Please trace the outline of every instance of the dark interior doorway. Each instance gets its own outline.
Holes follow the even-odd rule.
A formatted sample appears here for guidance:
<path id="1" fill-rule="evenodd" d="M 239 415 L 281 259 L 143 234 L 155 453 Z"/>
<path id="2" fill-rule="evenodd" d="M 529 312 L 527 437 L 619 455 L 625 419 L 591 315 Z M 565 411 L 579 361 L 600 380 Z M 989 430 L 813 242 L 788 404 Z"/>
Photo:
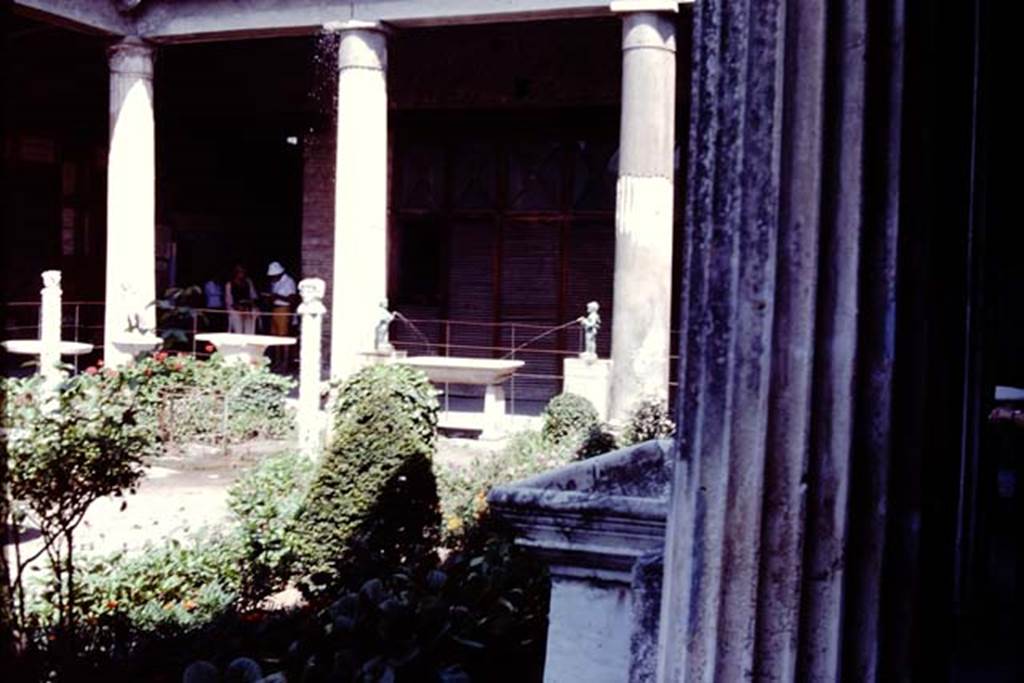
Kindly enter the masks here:
<path id="1" fill-rule="evenodd" d="M 972 94 L 970 227 L 965 255 L 968 312 L 965 327 L 965 377 L 964 424 L 954 540 L 954 606 L 957 622 L 957 681 L 1020 681 L 1024 676 L 1020 609 L 1024 604 L 1024 438 L 1024 426 L 990 418 L 993 409 L 1024 410 L 1024 233 L 1016 216 L 1017 174 L 1012 173 L 1020 148 L 1019 122 L 1023 119 L 1020 98 L 1006 86 L 1014 71 L 1016 37 L 1011 27 L 1018 25 L 1007 4 L 978 2 L 974 8 L 974 69 Z"/>

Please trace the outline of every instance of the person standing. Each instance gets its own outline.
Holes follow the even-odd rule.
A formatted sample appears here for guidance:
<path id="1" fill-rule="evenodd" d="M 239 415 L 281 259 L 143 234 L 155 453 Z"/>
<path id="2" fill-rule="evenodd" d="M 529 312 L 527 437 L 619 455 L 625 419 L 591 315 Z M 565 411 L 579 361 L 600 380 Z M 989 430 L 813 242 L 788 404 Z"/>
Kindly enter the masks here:
<path id="1" fill-rule="evenodd" d="M 244 267 L 239 264 L 234 267 L 231 279 L 225 284 L 225 302 L 228 312 L 228 332 L 240 334 L 255 334 L 256 318 L 256 312 L 255 308 L 257 297 L 256 289 L 252 281 L 248 276 Z"/>
<path id="2" fill-rule="evenodd" d="M 268 267 L 267 274 L 270 284 L 270 292 L 266 295 L 271 303 L 271 334 L 277 336 L 289 336 L 293 308 L 298 298 L 298 290 L 294 280 L 279 262 L 273 260 Z M 290 369 L 291 351 L 290 346 L 286 345 L 275 346 L 273 352 L 275 369 L 282 372 L 286 372 Z"/>
<path id="3" fill-rule="evenodd" d="M 203 283 L 203 290 L 205 313 L 205 329 L 209 332 L 219 332 L 225 329 L 225 306 L 224 295 L 225 287 L 223 283 L 218 281 L 215 273 L 211 272 L 209 278 Z"/>

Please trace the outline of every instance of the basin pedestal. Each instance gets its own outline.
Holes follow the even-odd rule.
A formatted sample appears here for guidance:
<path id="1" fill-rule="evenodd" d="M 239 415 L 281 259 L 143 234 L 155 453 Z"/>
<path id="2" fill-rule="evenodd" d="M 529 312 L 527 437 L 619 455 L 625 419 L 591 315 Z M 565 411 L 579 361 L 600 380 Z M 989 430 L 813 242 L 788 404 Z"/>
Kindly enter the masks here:
<path id="1" fill-rule="evenodd" d="M 529 549 L 549 565 L 552 583 L 544 683 L 613 683 L 647 680 L 657 636 L 658 611 L 660 603 L 660 552 L 663 547 L 670 486 L 672 441 L 666 440 L 642 443 L 491 490 L 488 500 L 492 513 L 515 528 L 518 544 Z"/>
<path id="2" fill-rule="evenodd" d="M 594 406 L 601 420 L 606 422 L 609 418 L 608 411 L 609 393 L 611 378 L 612 360 L 582 356 L 574 358 L 565 358 L 563 366 L 563 391 L 581 396 L 589 400 Z"/>
<path id="3" fill-rule="evenodd" d="M 524 365 L 524 361 L 497 359 L 486 359 L 433 356 L 416 356 L 395 361 L 423 370 L 430 381 L 436 384 L 461 384 L 485 386 L 483 417 L 476 427 L 481 429 L 480 438 L 484 440 L 501 439 L 506 433 L 506 413 L 503 383 L 508 380 Z M 463 425 L 441 425 L 459 427 Z"/>

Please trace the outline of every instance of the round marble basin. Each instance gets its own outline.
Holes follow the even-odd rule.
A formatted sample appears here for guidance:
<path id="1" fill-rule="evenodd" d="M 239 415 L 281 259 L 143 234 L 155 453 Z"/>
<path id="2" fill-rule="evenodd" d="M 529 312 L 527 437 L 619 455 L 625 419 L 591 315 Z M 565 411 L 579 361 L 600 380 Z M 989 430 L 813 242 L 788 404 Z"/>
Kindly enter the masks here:
<path id="1" fill-rule="evenodd" d="M 164 341 L 161 337 L 154 335 L 138 334 L 140 335 L 126 335 L 111 341 L 112 345 L 120 352 L 134 356 L 147 352 L 152 351 L 162 346 Z"/>
<path id="2" fill-rule="evenodd" d="M 42 351 L 42 344 L 41 340 L 36 339 L 34 340 L 12 340 L 1 342 L 4 349 L 10 353 L 22 355 L 41 355 Z M 64 341 L 60 341 L 60 355 L 73 356 L 82 355 L 91 352 L 94 348 L 92 344 L 80 342 Z"/>
<path id="3" fill-rule="evenodd" d="M 416 367 L 424 371 L 431 381 L 439 383 L 490 385 L 502 383 L 508 379 L 526 363 L 520 360 L 491 359 L 435 356 L 415 356 L 399 360 L 396 362 Z"/>
<path id="4" fill-rule="evenodd" d="M 252 362 L 261 360 L 266 349 L 271 346 L 288 345 L 296 344 L 297 339 L 293 337 L 266 335 L 226 333 L 204 333 L 194 336 L 197 341 L 212 344 L 227 361 L 236 362 Z"/>

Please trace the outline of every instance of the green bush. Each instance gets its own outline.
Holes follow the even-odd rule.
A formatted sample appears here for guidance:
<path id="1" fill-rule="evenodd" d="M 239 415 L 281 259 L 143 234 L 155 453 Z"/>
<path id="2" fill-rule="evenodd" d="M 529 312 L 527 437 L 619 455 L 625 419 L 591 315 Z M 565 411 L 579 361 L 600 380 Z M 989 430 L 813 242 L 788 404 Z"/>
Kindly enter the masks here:
<path id="1" fill-rule="evenodd" d="M 473 534 L 487 513 L 487 494 L 493 486 L 528 477 L 570 463 L 577 458 L 575 440 L 559 445 L 550 443 L 537 431 L 525 431 L 513 434 L 501 452 L 474 457 L 468 464 L 461 465 L 445 464 L 437 468 L 437 480 L 443 520 L 442 538 L 446 545 L 456 547 Z"/>
<path id="2" fill-rule="evenodd" d="M 553 444 L 561 444 L 571 439 L 578 439 L 582 435 L 589 434 L 592 428 L 597 427 L 600 422 L 598 414 L 592 403 L 584 397 L 570 393 L 561 393 L 550 400 L 542 414 L 543 423 L 542 434 L 547 441 Z"/>
<path id="3" fill-rule="evenodd" d="M 439 522 L 437 493 L 431 462 L 436 446 L 437 403 L 433 388 L 423 373 L 403 365 L 384 365 L 365 368 L 341 385 L 334 410 L 334 437 L 297 516 L 299 587 L 307 594 L 315 594 L 349 580 L 358 572 L 353 566 L 397 565 L 421 559 L 435 551 Z"/>
<path id="4" fill-rule="evenodd" d="M 244 600 L 251 604 L 285 587 L 291 577 L 296 545 L 294 520 L 301 503 L 305 497 L 314 471 L 314 463 L 302 454 L 283 453 L 266 459 L 236 482 L 229 491 L 229 507 L 236 519 L 244 569 L 240 591 Z"/>
<path id="5" fill-rule="evenodd" d="M 294 420 L 285 400 L 295 384 L 291 379 L 271 373 L 266 362 L 253 365 L 226 362 L 216 352 L 207 361 L 188 355 L 169 354 L 162 351 L 149 356 L 140 358 L 121 369 L 139 394 L 142 408 L 141 419 L 154 426 L 164 442 L 237 442 L 253 438 L 279 438 L 287 436 L 293 428 Z"/>
<path id="6" fill-rule="evenodd" d="M 601 422 L 593 404 L 584 397 L 569 393 L 561 393 L 550 400 L 542 414 L 543 422 L 542 435 L 549 444 L 556 447 L 571 447 L 579 458 L 588 458 L 616 449 L 616 439 Z"/>
<path id="7" fill-rule="evenodd" d="M 99 646 L 106 639 L 119 638 L 121 646 L 130 645 L 130 639 L 158 633 L 167 635 L 204 626 L 236 604 L 242 582 L 243 552 L 238 536 L 202 530 L 181 540 L 173 539 L 159 545 L 148 545 L 136 552 L 121 551 L 110 554 L 82 558 L 76 561 L 76 573 L 80 576 L 75 609 L 86 636 L 81 640 Z M 58 604 L 52 574 L 40 578 L 30 610 L 32 622 L 42 635 L 55 629 Z"/>
<path id="8" fill-rule="evenodd" d="M 654 439 L 658 439 L 671 437 L 675 431 L 675 424 L 669 417 L 667 404 L 664 400 L 656 399 L 644 399 L 639 402 L 631 414 L 629 421 L 623 434 L 623 445 L 630 445 Z"/>

